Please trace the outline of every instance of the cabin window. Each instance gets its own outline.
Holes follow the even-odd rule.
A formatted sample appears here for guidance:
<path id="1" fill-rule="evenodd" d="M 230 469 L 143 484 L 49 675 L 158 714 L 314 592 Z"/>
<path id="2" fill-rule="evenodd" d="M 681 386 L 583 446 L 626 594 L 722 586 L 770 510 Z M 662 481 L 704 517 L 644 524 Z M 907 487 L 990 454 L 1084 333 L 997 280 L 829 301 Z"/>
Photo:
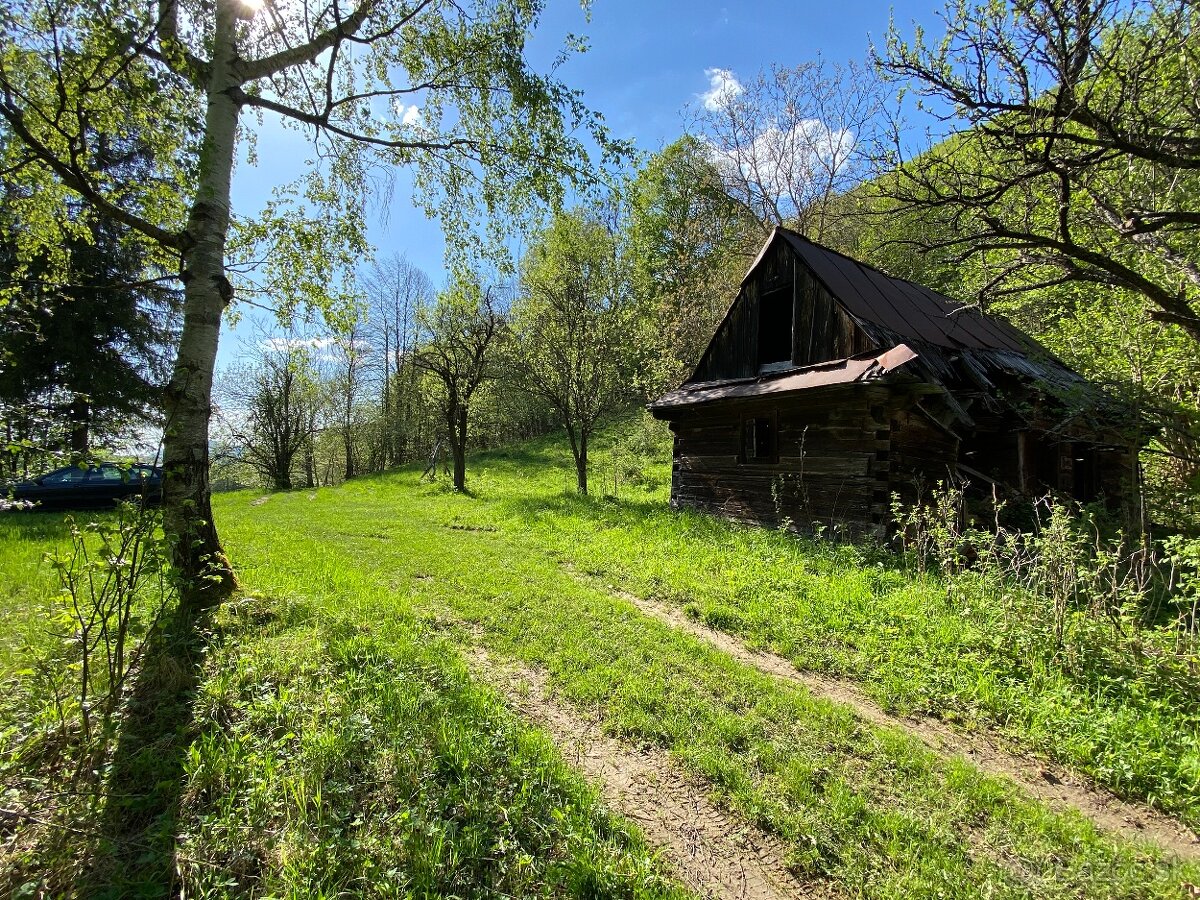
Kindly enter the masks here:
<path id="1" fill-rule="evenodd" d="M 744 420 L 743 427 L 743 463 L 769 463 L 777 461 L 777 423 L 774 417 L 758 417 Z"/>
<path id="2" fill-rule="evenodd" d="M 789 286 L 762 292 L 759 310 L 758 349 L 758 359 L 759 367 L 774 365 L 779 363 L 790 364 L 792 359 L 793 331 L 793 295 Z"/>
<path id="3" fill-rule="evenodd" d="M 1044 439 L 1036 441 L 1029 435 L 1024 442 L 1028 448 L 1032 444 L 1033 465 L 1030 479 L 1022 486 L 1028 493 L 1039 493 L 1048 489 L 1084 502 L 1097 500 L 1100 486 L 1095 448 L 1082 442 L 1063 441 L 1053 442 Z"/>

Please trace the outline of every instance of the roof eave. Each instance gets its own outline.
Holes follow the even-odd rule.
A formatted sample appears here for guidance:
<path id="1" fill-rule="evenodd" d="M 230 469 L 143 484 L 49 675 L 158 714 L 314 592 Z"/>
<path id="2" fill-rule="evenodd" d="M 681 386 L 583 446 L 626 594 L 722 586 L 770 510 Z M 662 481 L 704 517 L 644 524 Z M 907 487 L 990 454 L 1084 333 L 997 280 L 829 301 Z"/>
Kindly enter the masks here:
<path id="1" fill-rule="evenodd" d="M 786 396 L 803 391 L 878 381 L 918 358 L 918 354 L 906 344 L 900 344 L 881 353 L 870 353 L 805 367 L 800 367 L 756 377 L 685 384 L 677 390 L 668 392 L 647 406 L 654 415 L 729 400 L 745 400 Z"/>

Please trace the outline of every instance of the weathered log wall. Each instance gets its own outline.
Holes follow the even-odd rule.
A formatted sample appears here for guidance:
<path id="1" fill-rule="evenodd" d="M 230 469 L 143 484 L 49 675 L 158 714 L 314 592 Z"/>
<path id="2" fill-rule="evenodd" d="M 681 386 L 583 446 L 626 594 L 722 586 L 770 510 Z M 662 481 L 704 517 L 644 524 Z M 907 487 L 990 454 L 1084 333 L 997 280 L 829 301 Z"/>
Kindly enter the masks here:
<path id="1" fill-rule="evenodd" d="M 926 410 L 921 385 L 887 382 L 850 384 L 810 389 L 785 396 L 730 399 L 671 411 L 671 429 L 675 434 L 672 505 L 699 509 L 738 520 L 773 526 L 786 524 L 799 530 L 834 529 L 854 535 L 883 533 L 891 526 L 891 501 L 894 494 L 906 505 L 925 500 L 938 484 L 970 482 L 981 496 L 990 493 L 989 481 L 997 481 L 1003 497 L 1017 489 L 1033 496 L 1052 490 L 1081 500 L 1104 499 L 1112 509 L 1129 515 L 1124 506 L 1138 471 L 1131 449 L 1110 445 L 1074 443 L 1057 436 L 1054 443 L 1045 433 L 1008 431 L 973 435 L 967 444 Z M 774 451 L 764 461 L 747 452 L 746 424 L 757 419 L 768 421 L 775 440 Z M 1039 449 L 1039 456 L 1054 457 L 1055 473 L 1032 473 L 1023 489 L 1017 480 L 1020 447 Z M 1044 479 L 1061 470 L 1063 483 L 1056 485 Z"/>
<path id="2" fill-rule="evenodd" d="M 955 434 L 926 413 L 917 402 L 907 405 L 893 401 L 890 412 L 891 466 L 889 493 L 898 494 L 902 502 L 909 504 L 914 503 L 941 481 L 947 484 L 956 483 L 959 477 L 956 470 L 959 453 L 959 441 Z"/>
<path id="3" fill-rule="evenodd" d="M 770 525 L 788 524 L 801 529 L 838 527 L 856 533 L 879 531 L 887 523 L 890 473 L 889 409 L 896 398 L 886 387 L 859 384 L 809 391 L 783 398 L 729 401 L 689 410 L 672 421 L 675 443 L 672 504 L 697 508 L 735 519 Z M 743 444 L 746 422 L 769 417 L 776 426 L 776 454 L 768 461 L 747 460 Z"/>

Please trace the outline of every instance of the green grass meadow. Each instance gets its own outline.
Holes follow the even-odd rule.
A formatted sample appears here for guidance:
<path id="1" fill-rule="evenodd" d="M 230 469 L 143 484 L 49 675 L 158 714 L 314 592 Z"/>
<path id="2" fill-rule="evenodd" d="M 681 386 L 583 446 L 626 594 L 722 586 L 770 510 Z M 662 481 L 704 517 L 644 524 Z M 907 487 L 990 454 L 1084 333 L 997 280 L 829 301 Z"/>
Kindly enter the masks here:
<path id="1" fill-rule="evenodd" d="M 1101 643 L 1091 655 L 1054 656 L 1037 630 L 986 597 L 957 601 L 935 580 L 915 579 L 879 548 L 839 546 L 668 509 L 669 447 L 651 426 L 630 420 L 605 432 L 594 459 L 594 498 L 575 498 L 569 452 L 553 437 L 511 451 L 480 454 L 471 459 L 465 496 L 407 470 L 313 491 L 216 496 L 214 513 L 244 588 L 211 622 L 186 710 L 174 721 L 173 739 L 140 761 L 149 780 L 176 784 L 170 808 L 139 836 L 136 853 L 97 833 L 91 868 L 63 877 L 97 896 L 154 895 L 164 882 L 192 897 L 473 896 L 686 897 L 632 825 L 611 815 L 545 736 L 519 719 L 463 663 L 471 645 L 543 670 L 558 697 L 630 744 L 661 748 L 710 785 L 713 798 L 784 841 L 796 873 L 862 897 L 1181 897 L 1200 867 L 1100 834 L 1079 815 L 1052 813 L 1009 783 L 983 775 L 961 760 L 939 758 L 904 732 L 867 726 L 846 710 L 760 673 L 638 611 L 607 585 L 677 605 L 711 625 L 787 656 L 802 668 L 849 677 L 891 710 L 932 714 L 965 727 L 991 727 L 1130 796 L 1147 798 L 1194 824 L 1200 820 L 1200 700 L 1190 686 L 1123 671 Z M 33 697 L 19 685 L 29 658 L 45 651 L 41 620 L 56 588 L 40 554 L 62 536 L 55 517 L 25 514 L 0 518 L 0 580 L 8 600 L 0 612 L 0 662 L 5 679 L 0 745 L 5 777 L 30 766 Z M 38 895 L 53 841 L 25 842 L 7 819 L 3 884 Z M 4 788 L 6 807 L 38 793 L 39 785 L 30 780 Z"/>

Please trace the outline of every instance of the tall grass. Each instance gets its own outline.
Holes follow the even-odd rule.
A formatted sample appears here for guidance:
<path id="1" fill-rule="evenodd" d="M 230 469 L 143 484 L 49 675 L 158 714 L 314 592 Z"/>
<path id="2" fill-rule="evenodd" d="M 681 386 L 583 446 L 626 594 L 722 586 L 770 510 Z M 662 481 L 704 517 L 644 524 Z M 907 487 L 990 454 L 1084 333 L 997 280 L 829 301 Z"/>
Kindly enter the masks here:
<path id="1" fill-rule="evenodd" d="M 662 443 L 642 460 L 650 487 L 624 490 L 619 501 L 585 500 L 563 491 L 550 474 L 521 477 L 524 460 L 484 456 L 496 497 L 476 514 L 522 534 L 576 569 L 646 597 L 675 604 L 700 620 L 791 658 L 801 669 L 851 678 L 892 712 L 935 716 L 964 727 L 999 729 L 1019 746 L 1049 755 L 1129 797 L 1144 798 L 1200 826 L 1200 666 L 1197 659 L 1193 544 L 1148 557 L 1140 546 L 1106 542 L 1090 523 L 1064 508 L 1042 508 L 1043 529 L 1025 536 L 963 527 L 959 509 L 910 512 L 927 518 L 920 536 L 907 525 L 908 546 L 837 543 L 771 529 L 748 528 L 692 512 L 668 509 L 669 451 Z M 610 464 L 602 448 L 598 467 Z"/>
<path id="2" fill-rule="evenodd" d="M 38 638 L 23 649 L 27 667 L 11 675 L 0 708 L 0 781 L 8 786 L 4 796 L 4 815 L 22 824 L 20 851 L 6 875 L 10 887 L 29 891 L 40 879 L 24 882 L 33 859 L 44 872 L 45 887 L 64 891 L 84 876 L 84 855 L 75 851 L 99 830 L 99 820 L 114 791 L 109 776 L 121 752 L 122 727 L 135 679 L 145 678 L 146 662 L 162 619 L 171 610 L 175 595 L 157 511 L 125 503 L 115 511 L 61 522 L 57 537 L 44 552 L 40 574 L 26 588 L 40 608 Z M 46 534 L 45 522 L 35 523 L 34 534 Z M 35 602 L 26 600 L 17 610 L 33 608 Z M 51 579 L 58 589 L 47 592 Z"/>
<path id="3" fill-rule="evenodd" d="M 453 645 L 401 608 L 371 624 L 293 595 L 329 582 L 326 572 L 293 570 L 289 591 L 279 598 L 241 597 L 200 621 L 173 614 L 159 534 L 141 510 L 66 520 L 44 515 L 9 521 L 0 574 L 5 585 L 25 591 L 25 602 L 11 611 L 12 632 L 31 637 L 13 650 L 0 705 L 0 895 L 9 896 L 157 897 L 328 896 L 410 896 L 683 898 L 634 829 L 603 811 L 594 790 L 568 769 L 548 740 L 519 721 L 493 692 L 471 680 Z"/>

